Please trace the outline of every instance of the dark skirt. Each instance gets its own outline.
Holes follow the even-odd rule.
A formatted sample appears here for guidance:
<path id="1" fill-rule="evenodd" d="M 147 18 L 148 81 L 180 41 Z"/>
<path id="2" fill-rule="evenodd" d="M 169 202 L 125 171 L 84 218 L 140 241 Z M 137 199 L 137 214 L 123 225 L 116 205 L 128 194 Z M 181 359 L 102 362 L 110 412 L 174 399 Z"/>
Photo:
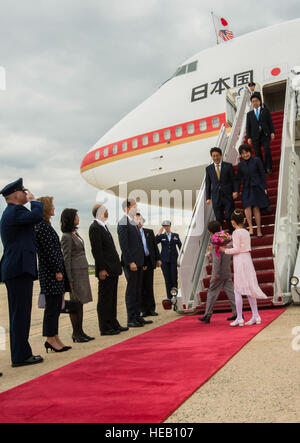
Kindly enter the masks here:
<path id="1" fill-rule="evenodd" d="M 269 197 L 265 193 L 265 191 L 261 185 L 256 185 L 244 188 L 243 187 L 242 196 L 242 201 L 243 207 L 244 209 L 251 206 L 252 207 L 256 206 L 260 208 L 261 209 L 265 209 L 269 207 L 270 205 Z"/>

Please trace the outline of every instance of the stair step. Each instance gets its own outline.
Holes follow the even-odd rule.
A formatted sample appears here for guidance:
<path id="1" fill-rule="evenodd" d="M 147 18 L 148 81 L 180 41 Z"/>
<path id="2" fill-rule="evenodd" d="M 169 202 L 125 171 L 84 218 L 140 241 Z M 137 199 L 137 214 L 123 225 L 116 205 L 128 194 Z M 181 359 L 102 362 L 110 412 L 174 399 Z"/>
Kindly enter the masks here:
<path id="1" fill-rule="evenodd" d="M 267 270 L 274 270 L 274 264 L 273 259 L 255 259 L 254 261 L 253 259 L 254 266 L 256 271 Z M 210 265 L 206 267 L 207 277 L 211 277 L 212 271 L 212 266 Z M 233 270 L 233 263 L 232 261 L 231 266 L 232 272 Z"/>
<path id="2" fill-rule="evenodd" d="M 262 284 L 263 283 L 274 283 L 274 271 L 272 270 L 266 270 L 268 271 L 263 271 L 257 272 L 257 277 L 258 283 Z M 209 277 L 203 279 L 203 283 L 205 288 L 209 288 L 211 278 Z M 232 273 L 232 277 L 234 280 L 234 277 Z"/>
<path id="3" fill-rule="evenodd" d="M 272 248 L 254 248 L 256 249 L 252 249 L 251 253 L 252 259 L 265 258 L 265 259 L 268 258 L 272 257 L 273 253 L 273 252 Z"/>
<path id="4" fill-rule="evenodd" d="M 273 240 L 274 236 L 272 235 L 268 235 L 261 238 L 253 237 L 251 240 L 251 247 L 266 246 L 274 245 L 273 244 Z"/>

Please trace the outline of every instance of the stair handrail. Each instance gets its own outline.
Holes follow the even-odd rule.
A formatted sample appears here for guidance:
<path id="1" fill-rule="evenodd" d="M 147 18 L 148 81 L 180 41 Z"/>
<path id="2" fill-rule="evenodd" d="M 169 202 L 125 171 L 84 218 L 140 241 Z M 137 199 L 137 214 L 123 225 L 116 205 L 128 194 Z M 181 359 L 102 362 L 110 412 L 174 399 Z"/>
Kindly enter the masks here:
<path id="1" fill-rule="evenodd" d="M 178 258 L 180 282 L 180 305 L 187 310 L 194 308 L 200 300 L 196 300 L 199 293 L 199 285 L 202 283 L 200 278 L 204 263 L 208 244 L 209 236 L 206 227 L 208 223 L 213 217 L 212 205 L 206 205 L 205 184 L 205 178 L 204 178 L 194 209 L 188 231 Z M 239 159 L 238 148 L 244 137 L 246 125 L 246 115 L 250 108 L 250 93 L 246 87 L 241 95 L 232 129 L 228 137 L 225 125 L 222 125 L 217 142 L 215 146 L 220 147 L 223 153 L 223 159 L 233 164 L 237 164 Z"/>
<path id="2" fill-rule="evenodd" d="M 290 279 L 295 263 L 297 255 L 298 245 L 297 237 L 299 233 L 300 226 L 298 217 L 300 204 L 300 198 L 298 185 L 300 172 L 300 161 L 298 156 L 295 151 L 295 128 L 296 112 L 297 108 L 296 103 L 296 93 L 293 89 L 291 79 L 287 80 L 281 147 L 280 167 L 279 172 L 277 204 L 276 210 L 275 223 L 273 246 L 273 255 L 275 270 L 275 278 L 274 303 L 290 301 L 291 297 L 290 283 Z"/>

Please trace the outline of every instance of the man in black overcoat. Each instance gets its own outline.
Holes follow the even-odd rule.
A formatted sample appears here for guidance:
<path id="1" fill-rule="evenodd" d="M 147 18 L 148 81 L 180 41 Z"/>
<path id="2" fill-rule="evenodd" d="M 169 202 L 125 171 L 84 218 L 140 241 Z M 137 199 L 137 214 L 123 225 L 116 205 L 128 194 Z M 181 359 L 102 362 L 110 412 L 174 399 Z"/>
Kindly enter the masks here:
<path id="1" fill-rule="evenodd" d="M 89 235 L 93 256 L 95 260 L 95 274 L 99 281 L 98 286 L 98 299 L 97 310 L 100 330 L 102 335 L 115 335 L 128 329 L 121 326 L 117 319 L 117 305 L 118 285 L 119 277 L 122 273 L 122 268 L 121 263 L 113 238 L 107 225 L 108 215 L 108 210 L 104 205 L 98 204 L 93 207 L 92 213 L 95 220 L 89 228 Z"/>

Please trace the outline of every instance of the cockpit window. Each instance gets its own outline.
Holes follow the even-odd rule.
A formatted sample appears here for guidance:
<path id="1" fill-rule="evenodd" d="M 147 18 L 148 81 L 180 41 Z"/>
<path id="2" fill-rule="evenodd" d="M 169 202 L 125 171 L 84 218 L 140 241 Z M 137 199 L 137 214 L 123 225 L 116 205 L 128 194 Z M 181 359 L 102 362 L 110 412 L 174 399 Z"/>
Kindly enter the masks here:
<path id="1" fill-rule="evenodd" d="M 178 76 L 183 75 L 187 73 L 193 72 L 197 70 L 198 61 L 195 61 L 187 65 L 184 65 L 178 68 L 174 76 Z"/>
<path id="2" fill-rule="evenodd" d="M 188 73 L 191 72 L 193 72 L 197 70 L 197 66 L 198 62 L 196 61 L 194 62 L 189 64 L 188 67 Z"/>
<path id="3" fill-rule="evenodd" d="M 175 75 L 175 76 L 179 76 L 185 74 L 187 70 L 187 65 L 185 65 L 180 67 L 179 67 L 176 72 Z"/>
<path id="4" fill-rule="evenodd" d="M 175 77 L 185 75 L 185 74 L 197 71 L 198 65 L 198 61 L 195 61 L 188 64 L 180 66 L 172 76 L 173 77 L 171 77 L 160 86 L 162 86 L 169 81 Z"/>

